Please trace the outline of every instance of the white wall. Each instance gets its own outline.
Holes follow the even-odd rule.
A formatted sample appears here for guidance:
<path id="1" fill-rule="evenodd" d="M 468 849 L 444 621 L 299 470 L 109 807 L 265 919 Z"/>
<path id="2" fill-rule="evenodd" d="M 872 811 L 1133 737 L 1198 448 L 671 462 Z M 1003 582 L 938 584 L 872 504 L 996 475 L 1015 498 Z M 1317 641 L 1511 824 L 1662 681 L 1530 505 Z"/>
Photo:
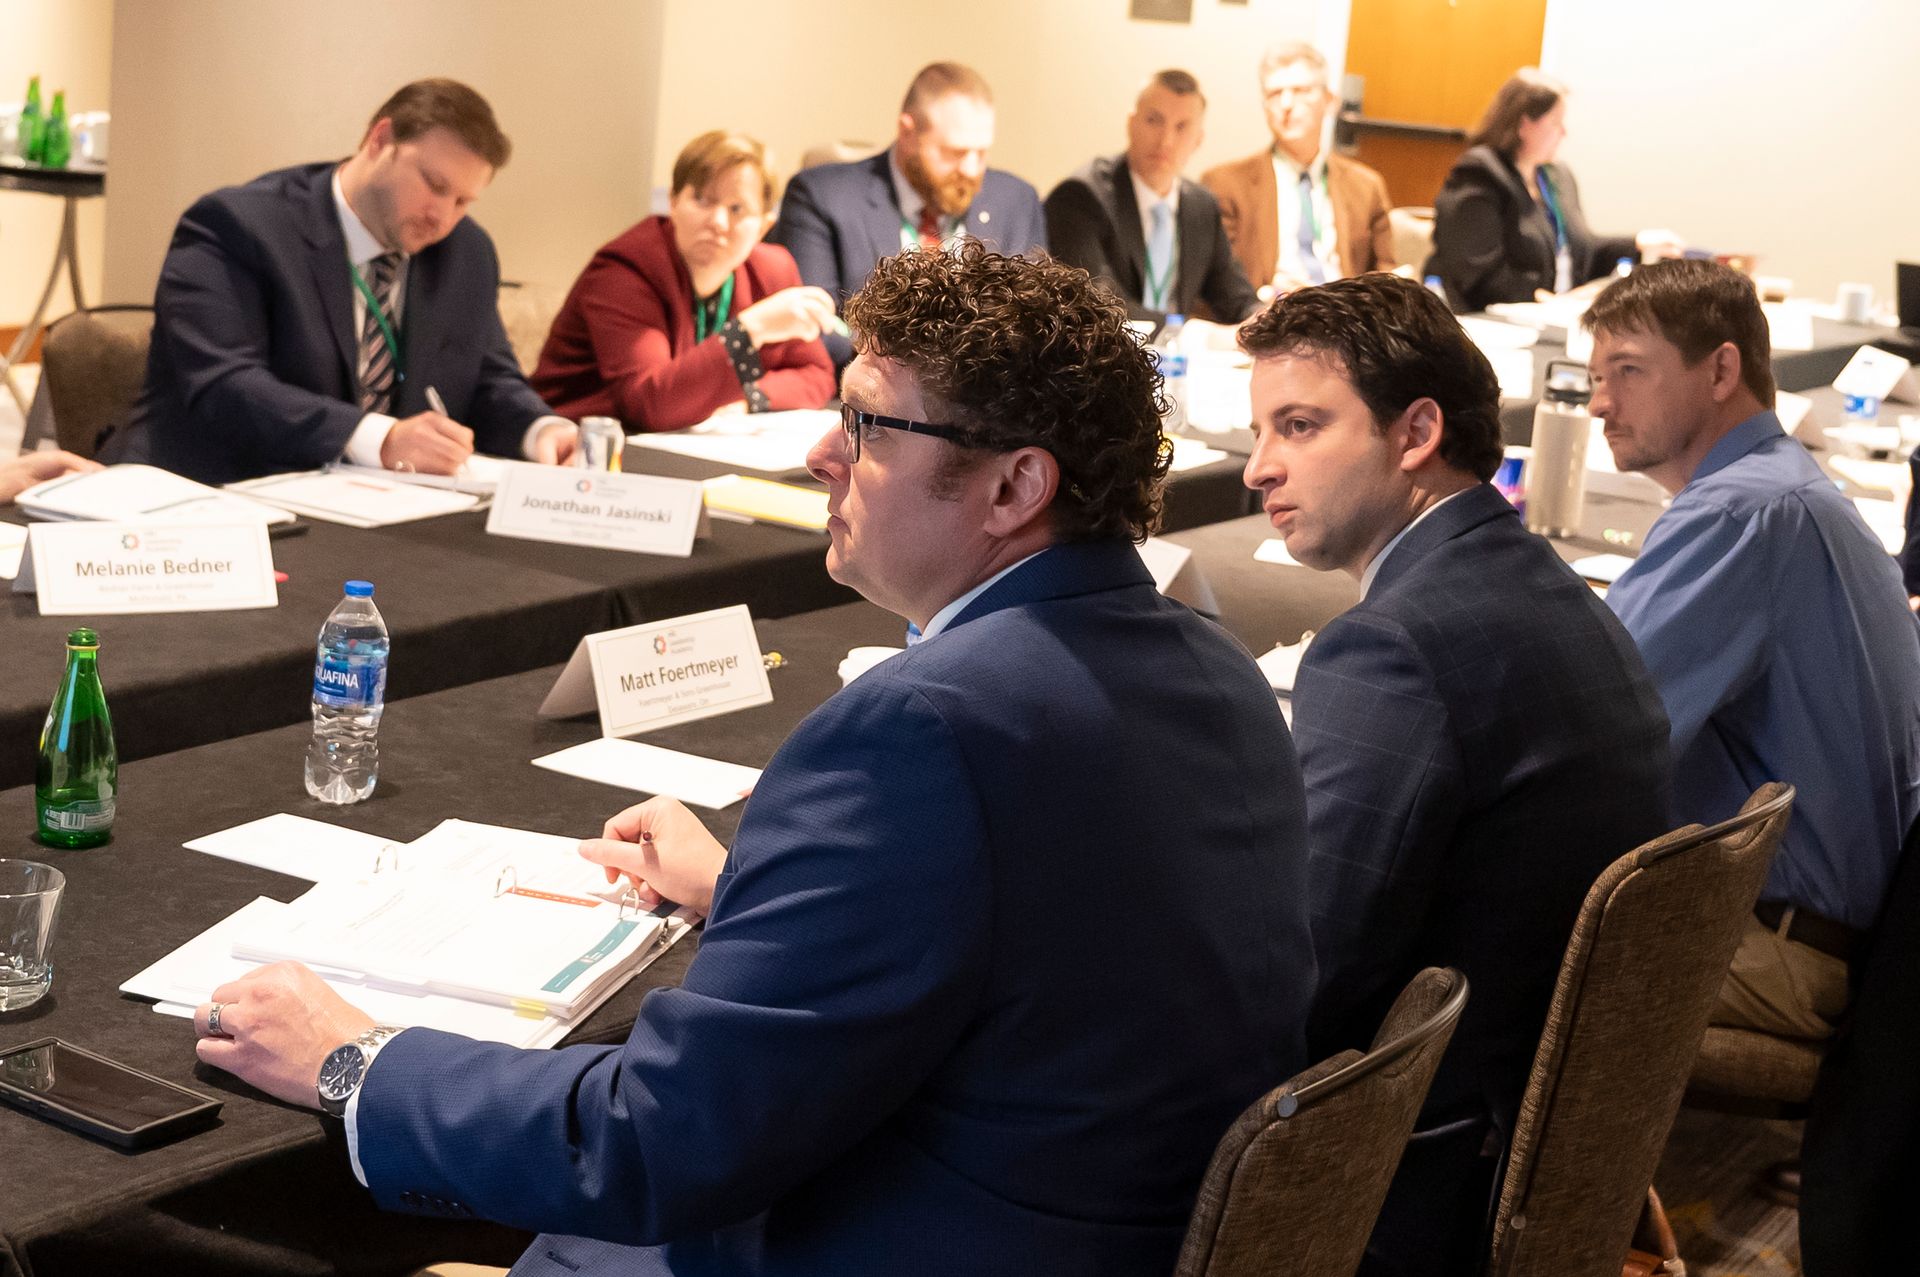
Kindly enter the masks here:
<path id="1" fill-rule="evenodd" d="M 175 222 L 184 208 L 202 193 L 284 166 L 344 156 L 355 147 L 373 110 L 397 87 L 414 78 L 443 74 L 467 82 L 488 98 L 515 148 L 512 160 L 496 177 L 472 214 L 496 239 L 505 277 L 568 285 L 592 252 L 644 208 L 652 151 L 662 9 L 632 0 L 323 0 L 117 0 L 114 12 L 111 205 L 106 244 L 106 291 L 110 301 L 148 301 Z"/>
<path id="2" fill-rule="evenodd" d="M 1570 83 L 1569 137 L 1562 154 L 1575 170 L 1590 219 L 1600 230 L 1626 232 L 1646 226 L 1670 226 L 1704 247 L 1760 253 L 1760 272 L 1791 277 L 1798 293 L 1831 299 L 1839 281 L 1873 283 L 1877 299 L 1891 297 L 1894 260 L 1920 260 L 1920 4 L 1901 0 L 1549 0 L 1542 65 Z"/>
<path id="3" fill-rule="evenodd" d="M 0 0 L 0 101 L 16 103 L 23 99 L 30 75 L 42 76 L 43 106 L 50 107 L 52 91 L 65 88 L 69 113 L 108 108 L 114 0 Z M 64 204 L 53 197 L 0 191 L 0 328 L 24 325 L 43 287 L 55 252 Z M 82 265 L 82 285 L 90 301 L 100 300 L 105 200 L 93 199 L 79 204 L 78 249 Z M 72 308 L 64 273 L 47 313 L 54 318 Z"/>
<path id="4" fill-rule="evenodd" d="M 1268 145 L 1257 82 L 1258 57 L 1264 45 L 1285 38 L 1313 38 L 1321 14 L 1332 5 L 1343 19 L 1347 0 L 1253 0 L 1242 6 L 1195 0 L 1190 25 L 1129 20 L 1124 0 L 825 0 L 667 0 L 666 45 L 653 181 L 666 186 L 674 157 L 688 140 L 707 129 L 733 127 L 767 143 L 781 172 L 788 175 L 808 147 L 841 138 L 890 143 L 901 98 L 915 70 L 929 61 L 948 59 L 970 64 L 987 78 L 996 95 L 998 135 L 989 162 L 1031 180 L 1042 192 L 1094 156 L 1124 149 L 1124 121 L 1140 84 L 1156 70 L 1178 66 L 1198 76 L 1209 102 L 1208 134 L 1192 171 Z M 726 55 L 701 56 L 695 51 L 724 38 Z"/>

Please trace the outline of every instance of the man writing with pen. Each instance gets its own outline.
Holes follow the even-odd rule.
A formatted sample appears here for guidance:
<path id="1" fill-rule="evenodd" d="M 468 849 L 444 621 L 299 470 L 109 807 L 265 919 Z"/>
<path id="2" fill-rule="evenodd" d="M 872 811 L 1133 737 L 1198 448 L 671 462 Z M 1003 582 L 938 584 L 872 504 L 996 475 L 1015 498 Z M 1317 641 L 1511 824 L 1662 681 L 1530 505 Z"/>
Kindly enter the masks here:
<path id="1" fill-rule="evenodd" d="M 486 101 L 465 85 L 437 78 L 403 86 L 376 112 L 354 154 L 344 161 L 289 168 L 201 198 L 181 217 L 161 273 L 146 381 L 127 430 L 101 445 L 103 461 L 147 461 L 204 482 L 219 483 L 340 462 L 427 473 L 452 474 L 475 450 L 555 464 L 570 458 L 575 439 L 571 423 L 550 413 L 522 376 L 498 317 L 499 266 L 491 241 L 465 214 L 511 153 Z"/>

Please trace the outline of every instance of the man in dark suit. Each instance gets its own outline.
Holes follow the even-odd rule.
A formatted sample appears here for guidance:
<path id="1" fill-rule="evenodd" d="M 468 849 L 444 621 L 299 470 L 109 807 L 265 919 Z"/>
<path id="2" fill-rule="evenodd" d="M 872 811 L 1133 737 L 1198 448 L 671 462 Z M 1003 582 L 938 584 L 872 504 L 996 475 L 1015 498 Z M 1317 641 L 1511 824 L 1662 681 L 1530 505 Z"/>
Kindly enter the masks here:
<path id="1" fill-rule="evenodd" d="M 547 409 L 520 373 L 497 313 L 499 268 L 491 240 L 465 213 L 511 153 L 488 105 L 473 89 L 449 80 L 423 80 L 403 87 L 377 111 L 357 151 L 349 159 L 282 170 L 201 198 L 181 218 L 162 269 L 146 381 L 126 433 L 107 446 L 109 460 L 144 460 L 212 484 L 339 461 L 436 474 L 453 473 L 474 450 L 553 463 L 572 454 L 572 427 Z"/>
<path id="2" fill-rule="evenodd" d="M 201 1055 L 290 1102 L 345 1107 L 354 1165 L 384 1207 L 482 1216 L 547 1231 L 515 1272 L 1159 1276 L 1171 1271 L 1210 1151 L 1244 1105 L 1298 1069 L 1313 965 L 1305 915 L 1304 796 L 1292 747 L 1271 695 L 1248 655 L 1212 624 L 1159 596 L 1132 543 L 1155 523 L 1164 470 L 1151 364 L 1114 299 L 1062 264 L 999 256 L 971 243 L 955 255 L 911 252 L 882 263 L 847 310 L 863 344 L 844 381 L 845 414 L 809 457 L 830 495 L 829 571 L 918 628 L 919 641 L 837 693 L 794 732 L 763 772 L 729 852 L 680 804 L 657 798 L 621 814 L 582 853 L 710 916 L 683 985 L 650 995 L 625 1046 L 525 1052 L 416 1028 L 352 1043 L 372 1026 L 303 968 L 283 963 L 221 988 L 198 1013 Z M 317 1098 L 315 1078 L 359 1078 Z"/>
<path id="3" fill-rule="evenodd" d="M 1315 1053 L 1364 1043 L 1401 983 L 1427 964 L 1464 970 L 1473 992 L 1376 1227 L 1365 1273 L 1477 1274 L 1484 1263 L 1486 1211 L 1569 935 L 1585 893 L 1606 865 L 1666 828 L 1669 796 L 1668 720 L 1629 635 L 1611 613 L 1487 481 L 1502 457 L 1496 375 L 1439 299 L 1409 280 L 1375 273 L 1293 293 L 1241 329 L 1240 343 L 1255 358 L 1251 390 L 1258 438 L 1245 472 L 1294 558 L 1319 570 L 1344 570 L 1360 580 L 1364 598 L 1313 638 L 1297 676 L 1293 721 L 1307 783 L 1311 845 L 1309 892 L 1319 979 L 1308 1044 Z"/>
<path id="4" fill-rule="evenodd" d="M 805 169 L 790 181 L 768 241 L 789 249 L 805 283 L 826 289 L 839 304 L 859 290 L 878 260 L 914 248 L 953 248 L 963 239 L 975 239 L 1004 254 L 1024 254 L 1048 249 L 1046 226 L 1037 192 L 1021 178 L 985 166 L 996 123 L 990 87 L 978 72 L 957 63 L 937 62 L 922 68 L 910 85 L 897 120 L 895 143 L 886 151 L 864 160 Z M 831 332 L 823 336 L 838 371 L 854 356 L 850 339 Z"/>
<path id="5" fill-rule="evenodd" d="M 1258 308 L 1255 292 L 1234 257 L 1213 195 L 1180 175 L 1202 140 L 1205 99 L 1195 78 L 1183 70 L 1163 70 L 1144 86 L 1128 119 L 1128 150 L 1121 156 L 1097 159 L 1059 184 L 1044 202 L 1052 254 L 1063 261 L 1085 268 L 1125 301 L 1131 318 L 1161 325 L 1169 312 L 1235 325 Z"/>

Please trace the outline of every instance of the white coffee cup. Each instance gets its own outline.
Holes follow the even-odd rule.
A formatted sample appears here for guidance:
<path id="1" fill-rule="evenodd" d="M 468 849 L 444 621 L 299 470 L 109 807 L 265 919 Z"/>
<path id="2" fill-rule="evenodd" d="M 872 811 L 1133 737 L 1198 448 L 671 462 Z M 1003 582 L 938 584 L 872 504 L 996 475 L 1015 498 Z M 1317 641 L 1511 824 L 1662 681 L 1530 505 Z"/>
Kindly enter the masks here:
<path id="1" fill-rule="evenodd" d="M 1870 320 L 1873 303 L 1873 287 L 1868 283 L 1841 283 L 1837 288 L 1836 309 L 1841 320 L 1848 323 L 1863 324 Z"/>

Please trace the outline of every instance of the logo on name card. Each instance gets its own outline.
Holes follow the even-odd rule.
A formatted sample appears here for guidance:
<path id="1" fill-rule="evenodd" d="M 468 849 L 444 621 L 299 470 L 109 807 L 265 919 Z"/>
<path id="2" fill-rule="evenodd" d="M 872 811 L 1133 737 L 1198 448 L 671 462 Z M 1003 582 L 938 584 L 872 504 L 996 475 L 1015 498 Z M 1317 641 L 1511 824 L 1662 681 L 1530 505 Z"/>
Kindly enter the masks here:
<path id="1" fill-rule="evenodd" d="M 136 534 L 128 533 L 121 538 L 121 543 L 122 547 L 128 550 L 134 550 L 139 548 L 140 544 L 140 539 Z"/>
<path id="2" fill-rule="evenodd" d="M 582 478 L 575 485 L 575 490 L 582 494 L 589 494 L 592 490 L 592 484 L 590 480 Z"/>
<path id="3" fill-rule="evenodd" d="M 663 634 L 655 637 L 653 641 L 653 648 L 656 653 L 664 655 L 668 649 L 667 637 Z"/>

